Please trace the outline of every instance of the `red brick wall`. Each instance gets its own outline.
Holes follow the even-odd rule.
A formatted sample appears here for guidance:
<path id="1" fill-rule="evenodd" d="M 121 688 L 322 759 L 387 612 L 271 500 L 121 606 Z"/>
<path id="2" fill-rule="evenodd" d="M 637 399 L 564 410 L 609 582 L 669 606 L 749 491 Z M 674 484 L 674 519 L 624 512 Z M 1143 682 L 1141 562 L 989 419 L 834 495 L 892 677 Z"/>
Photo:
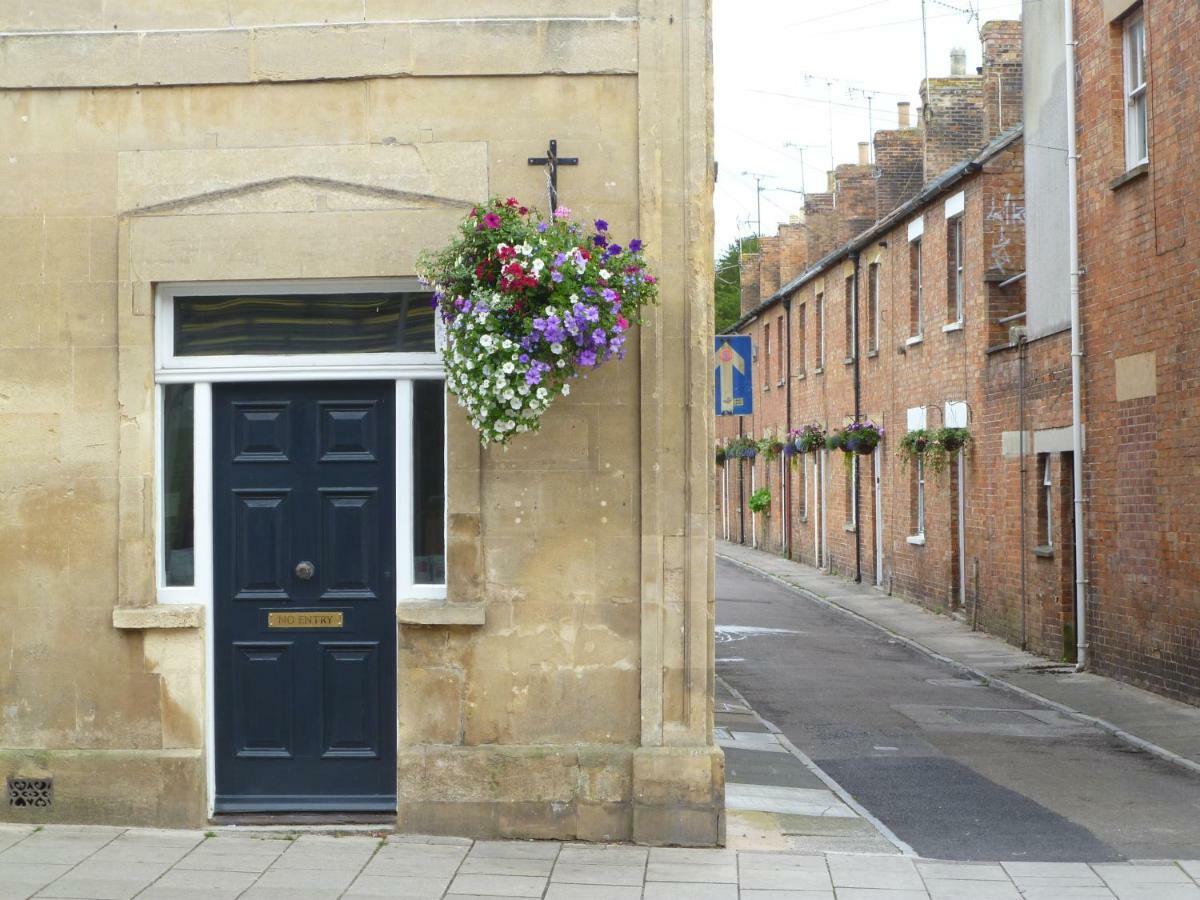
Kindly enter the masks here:
<path id="1" fill-rule="evenodd" d="M 1200 443 L 1200 194 L 1195 186 L 1200 174 L 1195 88 L 1200 82 L 1200 61 L 1196 52 L 1200 10 L 1194 0 L 1155 0 L 1144 5 L 1147 40 L 1150 162 L 1147 173 L 1114 187 L 1113 181 L 1124 173 L 1120 23 L 1105 22 L 1099 2 L 1077 4 L 1079 92 L 1081 262 L 1086 268 L 1081 294 L 1085 371 L 1084 414 L 1087 427 L 1086 475 L 1091 656 L 1095 669 L 1191 702 L 1200 698 L 1200 513 L 1195 449 Z M 1118 400 L 1117 360 L 1138 353 L 1154 353 L 1154 395 Z"/>

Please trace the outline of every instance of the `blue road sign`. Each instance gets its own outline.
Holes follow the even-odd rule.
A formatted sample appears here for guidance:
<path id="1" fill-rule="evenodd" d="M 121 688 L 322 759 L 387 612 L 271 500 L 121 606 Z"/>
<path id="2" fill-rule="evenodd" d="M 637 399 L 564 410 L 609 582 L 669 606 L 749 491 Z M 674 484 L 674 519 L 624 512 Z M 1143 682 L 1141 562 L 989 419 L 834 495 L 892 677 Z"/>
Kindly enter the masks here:
<path id="1" fill-rule="evenodd" d="M 714 366 L 716 415 L 748 415 L 753 413 L 752 347 L 750 335 L 718 335 L 715 339 L 715 355 Z"/>

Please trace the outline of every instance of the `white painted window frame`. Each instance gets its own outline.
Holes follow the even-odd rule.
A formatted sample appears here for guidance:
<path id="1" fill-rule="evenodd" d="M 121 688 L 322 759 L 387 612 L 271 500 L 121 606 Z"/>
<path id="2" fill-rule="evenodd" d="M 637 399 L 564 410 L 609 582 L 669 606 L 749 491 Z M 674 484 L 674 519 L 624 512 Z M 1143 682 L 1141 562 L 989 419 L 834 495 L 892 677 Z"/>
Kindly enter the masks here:
<path id="1" fill-rule="evenodd" d="M 946 324 L 962 326 L 964 320 L 965 290 L 963 238 L 963 216 L 961 212 L 948 221 L 948 237 L 953 240 L 955 253 L 955 275 L 954 288 L 955 314 L 953 319 Z"/>
<path id="2" fill-rule="evenodd" d="M 1145 43 L 1145 27 L 1143 11 L 1140 7 L 1124 19 L 1122 35 L 1122 57 L 1124 104 L 1124 126 L 1126 169 L 1130 170 L 1148 162 L 1148 114 Z"/>
<path id="3" fill-rule="evenodd" d="M 815 369 L 823 372 L 825 360 L 825 296 L 823 291 L 816 294 L 816 326 L 818 331 L 816 345 L 817 359 Z"/>
<path id="4" fill-rule="evenodd" d="M 922 458 L 918 456 L 914 462 L 915 470 L 915 483 L 917 512 L 915 533 L 907 537 L 907 543 L 915 545 L 925 545 L 925 476 Z M 925 407 L 907 408 L 907 431 L 926 429 L 927 425 L 927 411 Z"/>
<path id="5" fill-rule="evenodd" d="M 850 512 L 848 524 L 851 528 L 856 530 L 858 525 L 857 513 L 858 467 L 859 457 L 856 452 L 852 457 L 851 462 L 851 466 L 848 472 L 849 483 L 848 488 L 850 499 Z"/>
<path id="6" fill-rule="evenodd" d="M 155 561 L 157 602 L 164 604 L 197 604 L 211 610 L 213 602 L 213 556 L 212 383 L 219 382 L 269 382 L 363 380 L 394 381 L 395 387 L 396 566 L 396 605 L 446 600 L 446 584 L 416 584 L 415 579 L 413 496 L 404 486 L 412 484 L 413 386 L 416 380 L 445 380 L 440 353 L 289 355 L 222 357 L 175 357 L 172 350 L 174 298 L 181 295 L 238 295 L 280 293 L 338 293 L 415 290 L 416 279 L 341 279 L 331 280 L 256 282 L 201 282 L 164 284 L 156 291 L 155 402 Z M 192 586 L 167 586 L 165 582 L 163 449 L 164 445 L 163 397 L 165 384 L 193 384 L 193 442 L 194 577 Z M 444 457 L 444 478 L 449 477 Z M 447 452 L 444 431 L 443 452 Z"/>
<path id="7" fill-rule="evenodd" d="M 873 334 L 869 341 L 868 352 L 877 352 L 880 346 L 881 338 L 881 298 L 880 294 L 881 282 L 881 263 L 877 261 L 868 265 L 868 302 L 871 307 L 870 312 L 873 329 Z"/>
<path id="8" fill-rule="evenodd" d="M 1045 507 L 1045 519 L 1046 523 L 1045 542 L 1044 547 L 1053 548 L 1054 544 L 1054 535 L 1053 518 L 1054 510 L 1052 468 L 1052 454 L 1046 453 L 1044 462 L 1042 483 L 1043 493 L 1042 501 Z"/>
<path id="9" fill-rule="evenodd" d="M 910 242 L 910 246 L 915 247 L 916 273 L 916 297 L 917 305 L 915 322 L 910 322 L 910 335 L 906 343 L 912 344 L 920 342 L 923 338 L 924 297 L 923 268 L 923 238 L 919 236 Z"/>

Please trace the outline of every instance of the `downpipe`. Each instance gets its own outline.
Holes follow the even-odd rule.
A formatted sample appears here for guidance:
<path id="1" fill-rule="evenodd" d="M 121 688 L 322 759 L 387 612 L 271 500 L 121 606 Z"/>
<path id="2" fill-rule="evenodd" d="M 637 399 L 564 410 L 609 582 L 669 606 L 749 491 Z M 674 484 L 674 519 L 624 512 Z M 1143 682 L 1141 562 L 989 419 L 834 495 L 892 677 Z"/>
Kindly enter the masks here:
<path id="1" fill-rule="evenodd" d="M 792 422 L 792 382 L 791 351 L 791 295 L 783 298 L 785 317 L 785 441 L 790 433 Z M 785 557 L 792 560 L 791 518 L 793 482 L 791 461 L 792 457 L 786 454 L 781 454 L 783 461 L 784 500 L 782 520 Z"/>
<path id="2" fill-rule="evenodd" d="M 1076 671 L 1084 671 L 1088 666 L 1086 549 L 1085 544 L 1085 518 L 1082 405 L 1082 344 L 1081 335 L 1078 203 L 1078 153 L 1076 135 L 1077 102 L 1076 97 L 1076 49 L 1073 0 L 1064 0 L 1067 120 L 1068 224 L 1071 341 L 1073 484 L 1075 560 L 1075 608 L 1077 647 Z"/>
<path id="3" fill-rule="evenodd" d="M 859 294 L 860 256 L 858 252 L 853 252 L 851 256 L 853 263 L 853 286 L 850 300 L 852 304 L 851 316 L 852 330 L 854 421 L 858 422 L 861 416 L 861 391 L 859 337 Z M 861 468 L 857 457 L 853 461 L 854 500 L 855 583 L 862 583 L 862 547 L 861 536 L 862 530 L 861 507 Z"/>

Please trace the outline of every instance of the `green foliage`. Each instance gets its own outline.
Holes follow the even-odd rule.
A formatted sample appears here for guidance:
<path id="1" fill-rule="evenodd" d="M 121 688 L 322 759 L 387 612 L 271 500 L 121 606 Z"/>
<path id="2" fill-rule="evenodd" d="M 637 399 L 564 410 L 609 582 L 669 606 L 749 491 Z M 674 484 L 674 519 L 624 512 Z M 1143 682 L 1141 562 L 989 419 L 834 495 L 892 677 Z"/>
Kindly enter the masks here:
<path id="1" fill-rule="evenodd" d="M 717 260 L 714 286 L 715 332 L 719 334 L 726 333 L 740 317 L 740 297 L 741 293 L 740 272 L 740 261 L 742 253 L 757 253 L 759 249 L 759 237 L 751 237 L 731 243 Z"/>
<path id="2" fill-rule="evenodd" d="M 766 512 L 769 508 L 771 500 L 770 491 L 766 488 L 757 488 L 751 495 L 748 501 L 748 505 L 751 511 L 755 513 L 761 513 Z"/>
<path id="3" fill-rule="evenodd" d="M 966 428 L 942 428 L 933 430 L 919 429 L 907 432 L 900 442 L 899 453 L 903 461 L 907 463 L 919 458 L 923 460 L 926 473 L 937 474 L 945 470 L 951 457 L 968 446 L 972 437 Z"/>

